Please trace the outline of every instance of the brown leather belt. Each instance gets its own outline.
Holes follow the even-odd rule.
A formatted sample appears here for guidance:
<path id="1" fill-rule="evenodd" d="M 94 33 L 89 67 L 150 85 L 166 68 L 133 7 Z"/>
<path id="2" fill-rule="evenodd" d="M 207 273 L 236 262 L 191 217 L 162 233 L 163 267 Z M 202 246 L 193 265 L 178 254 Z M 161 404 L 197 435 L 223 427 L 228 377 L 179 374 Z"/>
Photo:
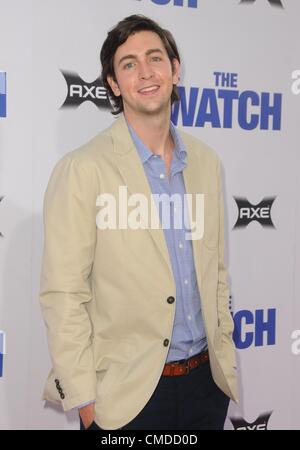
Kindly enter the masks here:
<path id="1" fill-rule="evenodd" d="M 189 371 L 195 368 L 204 363 L 209 361 L 208 351 L 206 350 L 197 355 L 194 356 L 186 360 L 175 361 L 165 364 L 162 375 L 166 376 L 170 376 L 185 375 L 189 373 Z"/>

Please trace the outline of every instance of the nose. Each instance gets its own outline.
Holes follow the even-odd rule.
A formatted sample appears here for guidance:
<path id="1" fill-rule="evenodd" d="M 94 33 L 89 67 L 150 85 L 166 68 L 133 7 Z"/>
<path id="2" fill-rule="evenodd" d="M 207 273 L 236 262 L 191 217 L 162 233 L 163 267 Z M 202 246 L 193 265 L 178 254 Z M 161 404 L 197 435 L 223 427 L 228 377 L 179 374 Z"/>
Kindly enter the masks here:
<path id="1" fill-rule="evenodd" d="M 150 65 L 146 62 L 141 62 L 139 66 L 139 78 L 142 79 L 150 79 L 153 75 L 153 71 Z"/>

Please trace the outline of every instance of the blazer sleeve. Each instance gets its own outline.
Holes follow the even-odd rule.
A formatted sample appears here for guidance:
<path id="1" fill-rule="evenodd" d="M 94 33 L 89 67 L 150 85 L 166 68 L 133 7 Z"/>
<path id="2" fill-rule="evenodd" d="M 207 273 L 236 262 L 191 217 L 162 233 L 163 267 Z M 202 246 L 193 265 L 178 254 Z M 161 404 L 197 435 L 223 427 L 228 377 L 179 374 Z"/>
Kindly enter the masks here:
<path id="1" fill-rule="evenodd" d="M 232 340 L 232 335 L 234 327 L 234 323 L 229 308 L 229 291 L 227 279 L 227 272 L 224 261 L 224 206 L 222 189 L 221 184 L 221 180 L 220 161 L 218 158 L 217 169 L 219 200 L 219 244 L 218 253 L 219 257 L 218 264 L 218 289 L 217 293 L 218 301 L 218 314 L 219 320 L 222 331 L 222 339 L 234 349 L 234 344 Z"/>
<path id="2" fill-rule="evenodd" d="M 93 328 L 86 306 L 92 299 L 92 292 L 90 280 L 96 242 L 95 187 L 96 181 L 93 167 L 88 167 L 86 162 L 79 160 L 72 156 L 66 155 L 57 164 L 52 173 L 45 193 L 43 214 L 44 220 L 44 246 L 41 275 L 40 292 L 40 306 L 47 330 L 48 345 L 54 371 L 56 387 L 59 391 L 62 404 L 64 410 L 69 410 L 81 404 L 94 400 L 96 396 L 96 376 L 92 350 Z"/>

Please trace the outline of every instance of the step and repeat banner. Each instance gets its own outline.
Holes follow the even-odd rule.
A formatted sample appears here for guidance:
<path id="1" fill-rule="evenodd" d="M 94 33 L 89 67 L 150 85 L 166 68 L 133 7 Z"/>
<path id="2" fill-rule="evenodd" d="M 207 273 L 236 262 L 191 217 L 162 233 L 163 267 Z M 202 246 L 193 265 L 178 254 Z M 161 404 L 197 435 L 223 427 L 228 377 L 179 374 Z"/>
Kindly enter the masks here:
<path id="1" fill-rule="evenodd" d="M 225 207 L 226 258 L 229 274 L 231 308 L 235 324 L 234 337 L 238 359 L 240 404 L 230 403 L 225 428 L 238 430 L 300 429 L 300 210 L 299 205 L 300 181 L 300 73 L 299 32 L 300 2 L 293 0 L 0 0 L 0 369 L 0 429 L 79 429 L 77 410 L 67 412 L 41 400 L 45 380 L 51 366 L 44 325 L 38 299 L 43 236 L 42 209 L 44 192 L 54 165 L 66 153 L 83 144 L 115 120 L 109 111 L 107 94 L 100 80 L 99 52 L 108 30 L 124 17 L 136 13 L 146 14 L 172 32 L 178 44 L 182 60 L 180 87 L 180 102 L 172 108 L 172 122 L 214 148 L 221 158 Z"/>

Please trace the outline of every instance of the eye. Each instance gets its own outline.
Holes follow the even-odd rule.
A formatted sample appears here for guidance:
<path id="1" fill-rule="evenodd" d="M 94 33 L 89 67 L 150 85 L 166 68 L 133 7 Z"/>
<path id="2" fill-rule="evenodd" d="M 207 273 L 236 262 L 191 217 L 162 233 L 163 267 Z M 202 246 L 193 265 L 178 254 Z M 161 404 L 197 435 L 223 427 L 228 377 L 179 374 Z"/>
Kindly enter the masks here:
<path id="1" fill-rule="evenodd" d="M 153 61 L 158 62 L 156 61 L 160 61 L 163 59 L 159 56 L 153 56 L 152 59 Z"/>
<path id="2" fill-rule="evenodd" d="M 134 63 L 132 62 L 130 62 L 126 64 L 122 67 L 125 69 L 129 69 L 134 66 Z"/>

